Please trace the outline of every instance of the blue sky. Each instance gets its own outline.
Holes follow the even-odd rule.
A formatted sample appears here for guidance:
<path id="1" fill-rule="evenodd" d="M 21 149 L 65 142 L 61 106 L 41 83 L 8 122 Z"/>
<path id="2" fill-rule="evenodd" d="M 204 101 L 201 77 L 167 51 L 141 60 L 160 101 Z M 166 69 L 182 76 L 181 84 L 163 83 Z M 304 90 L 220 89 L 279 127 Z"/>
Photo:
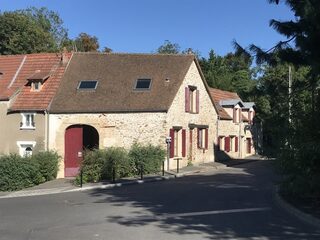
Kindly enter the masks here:
<path id="1" fill-rule="evenodd" d="M 82 32 L 97 36 L 101 47 L 108 46 L 116 52 L 154 52 L 166 40 L 179 44 L 182 50 L 190 47 L 199 51 L 206 58 L 212 48 L 218 55 L 223 55 L 233 50 L 231 43 L 233 39 L 237 40 L 241 45 L 246 46 L 253 43 L 267 50 L 284 37 L 276 33 L 269 25 L 269 19 L 288 20 L 293 19 L 293 15 L 289 8 L 283 4 L 277 5 L 271 5 L 265 0 L 59 0 L 1 0 L 0 5 L 1 12 L 27 8 L 28 6 L 46 7 L 57 12 L 64 21 L 64 25 L 69 31 L 69 37 L 73 38 Z"/>

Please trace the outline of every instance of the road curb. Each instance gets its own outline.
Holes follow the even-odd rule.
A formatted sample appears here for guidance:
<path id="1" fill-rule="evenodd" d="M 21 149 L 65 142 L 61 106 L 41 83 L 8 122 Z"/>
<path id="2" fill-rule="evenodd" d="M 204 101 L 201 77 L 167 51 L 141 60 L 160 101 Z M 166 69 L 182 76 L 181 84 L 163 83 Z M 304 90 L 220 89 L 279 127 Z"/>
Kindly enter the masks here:
<path id="1" fill-rule="evenodd" d="M 311 215 L 307 213 L 303 212 L 287 202 L 287 201 L 284 200 L 279 193 L 279 186 L 276 186 L 273 191 L 273 199 L 276 204 L 277 205 L 296 217 L 302 221 L 308 224 L 318 228 L 320 229 L 320 219 L 316 218 Z"/>
<path id="2" fill-rule="evenodd" d="M 79 192 L 93 190 L 97 190 L 108 189 L 125 186 L 140 184 L 148 183 L 167 180 L 173 179 L 185 176 L 185 175 L 194 173 L 192 172 L 194 171 L 191 171 L 187 172 L 178 174 L 170 173 L 172 175 L 166 176 L 161 176 L 147 179 L 128 181 L 130 182 L 117 183 L 113 183 L 102 185 L 88 186 L 70 189 L 62 188 L 48 189 L 30 190 L 18 192 L 9 193 L 8 195 L 0 196 L 0 199 L 18 198 L 21 197 L 38 196 L 63 193 Z"/>

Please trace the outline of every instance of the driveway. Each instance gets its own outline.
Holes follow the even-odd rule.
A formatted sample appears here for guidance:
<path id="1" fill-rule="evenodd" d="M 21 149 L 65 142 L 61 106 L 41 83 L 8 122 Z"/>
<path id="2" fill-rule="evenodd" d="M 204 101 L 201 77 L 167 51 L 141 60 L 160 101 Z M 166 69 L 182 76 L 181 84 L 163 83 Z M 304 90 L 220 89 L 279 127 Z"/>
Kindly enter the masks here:
<path id="1" fill-rule="evenodd" d="M 259 161 L 219 170 L 208 170 L 207 172 L 171 180 L 104 190 L 58 194 L 42 196 L 7 199 L 0 199 L 0 239 L 94 239 L 192 239 L 320 239 L 320 231 L 305 224 L 273 204 L 272 197 L 272 191 L 275 178 L 270 161 Z"/>

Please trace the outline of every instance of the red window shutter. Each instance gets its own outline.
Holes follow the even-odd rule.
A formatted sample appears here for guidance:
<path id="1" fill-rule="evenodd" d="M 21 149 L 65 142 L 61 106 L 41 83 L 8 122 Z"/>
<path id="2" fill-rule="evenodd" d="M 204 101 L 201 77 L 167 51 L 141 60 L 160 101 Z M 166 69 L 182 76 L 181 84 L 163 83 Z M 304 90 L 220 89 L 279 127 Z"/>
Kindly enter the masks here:
<path id="1" fill-rule="evenodd" d="M 174 156 L 174 135 L 175 131 L 174 129 L 170 129 L 171 144 L 170 145 L 170 158 L 173 158 Z"/>
<path id="2" fill-rule="evenodd" d="M 225 137 L 225 150 L 226 152 L 230 152 L 230 137 Z"/>
<path id="3" fill-rule="evenodd" d="M 205 149 L 208 149 L 208 128 L 206 128 L 205 131 Z"/>
<path id="4" fill-rule="evenodd" d="M 190 91 L 188 87 L 185 87 L 185 112 L 190 112 L 190 95 L 189 91 Z"/>
<path id="5" fill-rule="evenodd" d="M 196 90 L 196 113 L 199 113 L 199 90 Z"/>
<path id="6" fill-rule="evenodd" d="M 186 155 L 186 130 L 184 129 L 182 129 L 182 157 L 185 157 Z"/>
<path id="7" fill-rule="evenodd" d="M 198 148 L 201 148 L 200 143 L 200 130 L 201 129 L 197 128 L 197 144 Z"/>
<path id="8" fill-rule="evenodd" d="M 235 152 L 238 152 L 238 137 L 235 137 Z"/>

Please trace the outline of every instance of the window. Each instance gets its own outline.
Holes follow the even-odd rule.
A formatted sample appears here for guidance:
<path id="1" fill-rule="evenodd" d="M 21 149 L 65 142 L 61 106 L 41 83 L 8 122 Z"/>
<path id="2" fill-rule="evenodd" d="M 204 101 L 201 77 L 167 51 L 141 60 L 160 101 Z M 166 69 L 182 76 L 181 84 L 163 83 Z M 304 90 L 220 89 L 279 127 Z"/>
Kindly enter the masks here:
<path id="1" fill-rule="evenodd" d="M 199 90 L 197 90 L 197 87 L 193 86 L 189 86 L 185 88 L 185 112 L 194 113 L 199 113 Z"/>
<path id="2" fill-rule="evenodd" d="M 33 150 L 34 146 L 35 148 L 36 142 L 34 141 L 17 141 L 17 144 L 19 148 L 19 152 L 20 156 L 24 157 L 28 157 L 32 156 Z"/>
<path id="3" fill-rule="evenodd" d="M 198 128 L 198 148 L 203 149 L 208 149 L 208 128 Z"/>
<path id="4" fill-rule="evenodd" d="M 241 108 L 237 107 L 236 106 L 233 110 L 233 122 L 236 123 L 240 123 L 242 119 L 241 118 Z"/>
<path id="5" fill-rule="evenodd" d="M 134 89 L 137 90 L 150 90 L 151 86 L 151 79 L 137 79 L 137 81 L 136 81 Z"/>
<path id="6" fill-rule="evenodd" d="M 78 86 L 78 90 L 95 90 L 97 87 L 98 81 L 92 80 L 87 80 L 85 81 L 80 81 L 80 82 Z"/>
<path id="7" fill-rule="evenodd" d="M 170 131 L 171 142 L 170 147 L 170 158 L 177 157 L 185 157 L 186 155 L 186 130 L 181 127 L 173 127 Z"/>
<path id="8" fill-rule="evenodd" d="M 35 129 L 35 120 L 34 122 L 35 113 L 23 113 L 21 114 L 22 116 L 22 122 L 20 124 L 20 129 Z"/>
<path id="9" fill-rule="evenodd" d="M 41 86 L 42 86 L 41 82 L 32 82 L 32 91 L 40 91 L 41 90 Z"/>
<path id="10" fill-rule="evenodd" d="M 250 110 L 249 109 L 248 116 L 249 123 L 252 123 L 253 121 L 254 115 L 254 111 Z"/>

